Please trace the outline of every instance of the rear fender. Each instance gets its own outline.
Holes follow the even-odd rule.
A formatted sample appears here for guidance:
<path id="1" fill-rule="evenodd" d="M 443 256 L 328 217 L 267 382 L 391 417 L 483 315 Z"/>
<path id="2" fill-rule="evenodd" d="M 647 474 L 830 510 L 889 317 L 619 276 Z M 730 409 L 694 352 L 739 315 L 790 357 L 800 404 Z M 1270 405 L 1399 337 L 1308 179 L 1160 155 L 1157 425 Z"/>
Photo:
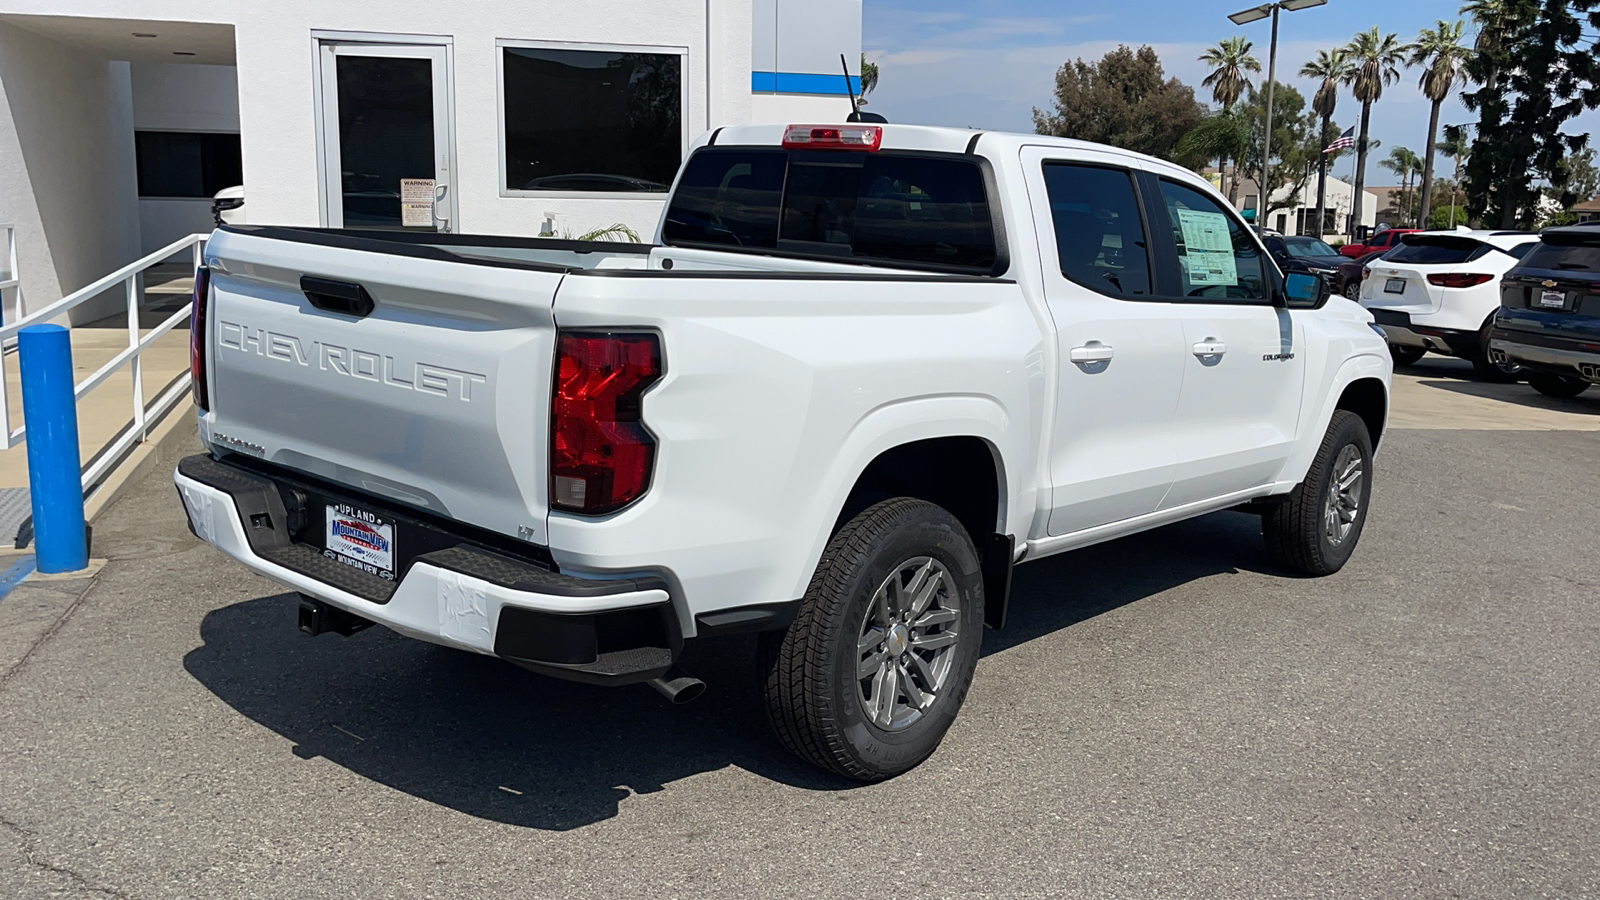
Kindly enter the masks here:
<path id="1" fill-rule="evenodd" d="M 819 491 L 818 502 L 807 511 L 808 532 L 814 536 L 800 571 L 796 573 L 792 596 L 802 597 L 853 487 L 872 461 L 889 449 L 923 440 L 953 437 L 976 437 L 988 445 L 995 457 L 999 501 L 996 534 L 1026 534 L 1028 522 L 1023 520 L 1033 510 L 1032 498 L 1015 495 L 1006 474 L 1017 469 L 1007 463 L 1005 449 L 1012 424 L 1004 408 L 993 398 L 977 395 L 941 395 L 912 398 L 887 403 L 870 411 L 857 423 L 836 456 L 824 482 L 829 490 Z M 970 535 L 980 551 L 989 535 Z"/>

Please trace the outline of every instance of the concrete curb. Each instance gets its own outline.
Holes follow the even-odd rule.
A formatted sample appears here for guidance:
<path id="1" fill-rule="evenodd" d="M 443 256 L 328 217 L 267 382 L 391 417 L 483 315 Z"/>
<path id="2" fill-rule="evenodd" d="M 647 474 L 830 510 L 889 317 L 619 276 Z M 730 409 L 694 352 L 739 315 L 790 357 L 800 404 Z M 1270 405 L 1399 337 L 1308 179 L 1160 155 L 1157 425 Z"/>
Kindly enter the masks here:
<path id="1" fill-rule="evenodd" d="M 92 522 L 118 499 L 141 477 L 152 470 L 168 452 L 196 431 L 193 402 L 182 402 L 150 430 L 147 440 L 135 446 L 126 458 L 117 464 L 85 500 L 85 519 Z"/>

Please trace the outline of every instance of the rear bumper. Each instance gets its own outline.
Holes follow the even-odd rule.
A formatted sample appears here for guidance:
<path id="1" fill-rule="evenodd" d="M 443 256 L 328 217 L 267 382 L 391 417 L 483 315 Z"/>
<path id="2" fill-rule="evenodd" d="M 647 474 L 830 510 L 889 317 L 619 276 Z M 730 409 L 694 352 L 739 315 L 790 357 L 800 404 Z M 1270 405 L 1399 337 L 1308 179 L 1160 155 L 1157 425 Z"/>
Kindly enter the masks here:
<path id="1" fill-rule="evenodd" d="M 1409 346 L 1469 359 L 1478 354 L 1478 331 L 1437 327 L 1413 320 L 1410 314 L 1368 306 L 1368 311 L 1374 315 L 1374 323 L 1381 328 L 1390 343 L 1401 346 Z"/>
<path id="2" fill-rule="evenodd" d="M 1489 344 L 1490 353 L 1502 355 L 1530 370 L 1557 375 L 1580 378 L 1593 383 L 1600 383 L 1600 351 L 1594 348 L 1600 345 L 1600 338 L 1588 340 L 1546 335 L 1537 335 L 1496 326 L 1491 332 Z"/>
<path id="3" fill-rule="evenodd" d="M 536 671 L 573 680 L 619 684 L 648 680 L 666 672 L 680 654 L 683 642 L 678 618 L 664 581 L 655 578 L 589 579 L 562 574 L 463 539 L 457 545 L 419 555 L 391 583 L 325 557 L 317 546 L 292 539 L 284 497 L 285 485 L 268 475 L 201 455 L 182 459 L 173 477 L 195 535 L 257 572 L 320 601 L 424 641 L 501 657 Z"/>

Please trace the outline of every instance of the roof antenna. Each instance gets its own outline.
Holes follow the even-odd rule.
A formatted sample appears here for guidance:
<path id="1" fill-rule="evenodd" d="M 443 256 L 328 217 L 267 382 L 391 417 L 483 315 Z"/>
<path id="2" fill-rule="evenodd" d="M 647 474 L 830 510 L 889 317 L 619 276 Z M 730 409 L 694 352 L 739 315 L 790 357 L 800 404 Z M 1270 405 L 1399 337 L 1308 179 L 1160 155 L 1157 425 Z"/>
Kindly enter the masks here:
<path id="1" fill-rule="evenodd" d="M 860 107 L 864 103 L 864 99 L 858 101 L 854 91 L 854 85 L 849 72 L 846 54 L 841 54 L 841 65 L 843 69 L 847 90 L 852 106 L 852 112 L 847 118 L 847 122 L 854 123 L 881 123 L 886 124 L 888 120 L 880 114 L 862 111 Z"/>

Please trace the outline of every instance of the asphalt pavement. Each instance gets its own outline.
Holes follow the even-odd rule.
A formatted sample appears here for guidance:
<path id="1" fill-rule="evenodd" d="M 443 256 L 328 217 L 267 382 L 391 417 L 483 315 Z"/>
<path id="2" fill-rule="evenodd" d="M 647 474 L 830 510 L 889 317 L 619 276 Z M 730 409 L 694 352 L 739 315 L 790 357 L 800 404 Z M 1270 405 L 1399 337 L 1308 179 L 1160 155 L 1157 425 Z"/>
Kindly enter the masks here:
<path id="1" fill-rule="evenodd" d="M 110 559 L 94 579 L 30 580 L 0 601 L 0 897 L 270 898 L 1294 897 L 1581 897 L 1600 894 L 1600 554 L 1600 391 L 1557 405 L 1518 385 L 1480 391 L 1454 363 L 1431 357 L 1397 387 L 1396 427 L 1381 445 L 1371 519 L 1352 562 L 1329 579 L 1295 579 L 1268 563 L 1254 517 L 1226 512 L 1018 568 L 1010 627 L 987 635 L 974 689 L 941 751 L 915 772 L 866 788 L 827 777 L 786 756 L 761 719 L 750 638 L 704 642 L 684 663 L 709 685 L 700 701 L 674 708 L 644 686 L 612 690 L 547 680 L 497 661 L 405 640 L 378 627 L 347 638 L 298 634 L 293 597 L 191 538 L 164 466 L 110 510 L 96 527 L 95 554 Z"/>

